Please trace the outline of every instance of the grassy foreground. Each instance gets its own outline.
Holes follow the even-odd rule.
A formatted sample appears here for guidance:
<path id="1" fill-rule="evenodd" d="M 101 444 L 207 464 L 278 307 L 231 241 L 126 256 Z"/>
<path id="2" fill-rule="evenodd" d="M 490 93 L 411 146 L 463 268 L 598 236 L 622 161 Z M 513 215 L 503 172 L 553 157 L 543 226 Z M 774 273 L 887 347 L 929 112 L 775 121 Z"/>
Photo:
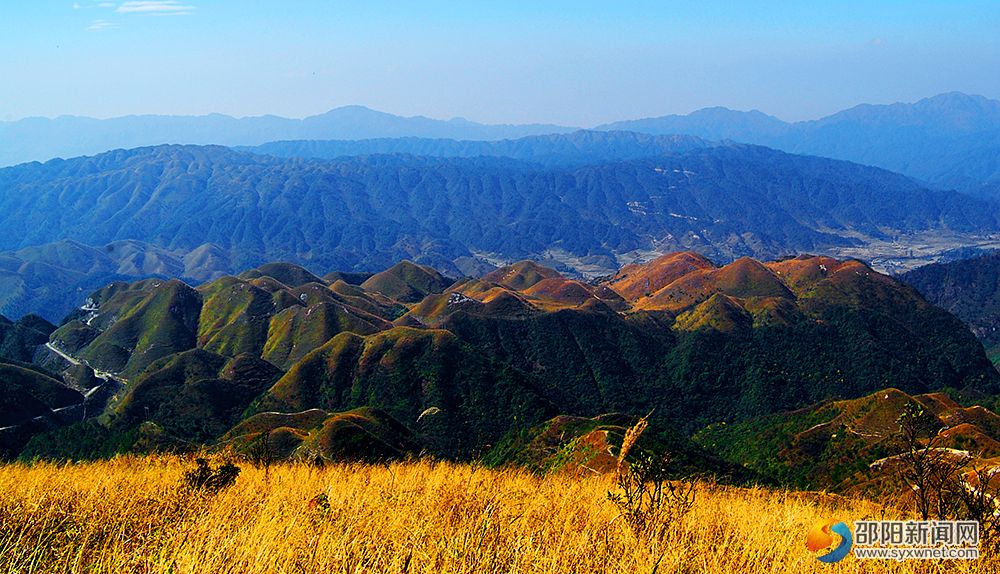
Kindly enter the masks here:
<path id="1" fill-rule="evenodd" d="M 873 503 L 791 492 L 700 485 L 695 507 L 659 545 L 634 537 L 606 497 L 612 478 L 539 477 L 519 470 L 496 471 L 465 465 L 424 462 L 394 464 L 390 466 L 334 465 L 321 468 L 287 465 L 261 469 L 244 464 L 236 484 L 216 494 L 193 494 L 182 486 L 182 475 L 192 462 L 173 457 L 120 458 L 105 462 L 66 465 L 0 466 L 0 573 L 57 572 L 137 573 L 152 572 L 258 573 L 403 572 L 672 572 L 750 573 L 821 572 L 979 572 L 996 571 L 996 561 L 905 563 L 847 560 L 831 566 L 820 563 L 804 547 L 806 530 L 820 519 L 896 518 Z M 313 500 L 325 492 L 328 504 Z"/>

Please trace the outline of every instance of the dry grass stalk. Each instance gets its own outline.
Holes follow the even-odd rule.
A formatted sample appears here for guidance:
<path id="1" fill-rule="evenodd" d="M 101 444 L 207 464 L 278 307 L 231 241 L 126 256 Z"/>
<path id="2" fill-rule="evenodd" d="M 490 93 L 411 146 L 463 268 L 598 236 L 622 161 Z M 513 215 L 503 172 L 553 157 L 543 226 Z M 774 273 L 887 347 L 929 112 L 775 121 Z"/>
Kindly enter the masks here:
<path id="1" fill-rule="evenodd" d="M 639 419 L 636 424 L 626 431 L 619 454 L 616 469 L 616 478 L 620 479 L 624 470 L 627 468 L 627 457 L 629 453 L 648 426 L 648 421 L 653 412 L 651 410 L 647 415 Z"/>

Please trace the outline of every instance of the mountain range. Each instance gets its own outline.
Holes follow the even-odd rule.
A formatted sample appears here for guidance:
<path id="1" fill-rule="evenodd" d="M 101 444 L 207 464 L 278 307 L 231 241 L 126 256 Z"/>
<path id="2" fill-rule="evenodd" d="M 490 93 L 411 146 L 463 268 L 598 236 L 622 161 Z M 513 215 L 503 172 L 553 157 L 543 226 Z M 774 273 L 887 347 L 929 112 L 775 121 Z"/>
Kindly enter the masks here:
<path id="1" fill-rule="evenodd" d="M 740 112 L 722 108 L 708 108 L 684 116 L 676 115 L 611 123 L 595 129 L 624 130 L 655 134 L 686 134 L 717 140 L 730 140 L 767 146 L 793 153 L 816 155 L 880 167 L 907 175 L 937 188 L 952 189 L 994 197 L 1000 178 L 1000 101 L 954 92 L 909 103 L 882 105 L 863 104 L 820 119 L 789 123 L 756 111 Z"/>
<path id="2" fill-rule="evenodd" d="M 418 138 L 413 137 L 358 140 L 299 140 L 270 142 L 262 145 L 238 147 L 234 149 L 270 156 L 293 158 L 335 159 L 356 156 L 387 154 L 400 154 L 427 157 L 450 158 L 500 157 L 514 159 L 550 167 L 577 167 L 594 164 L 641 159 L 680 153 L 718 146 L 718 144 L 694 136 L 651 135 L 632 132 L 607 132 L 579 130 L 566 134 L 554 134 L 496 141 L 486 141 Z"/>
<path id="3" fill-rule="evenodd" d="M 880 245 L 889 250 L 880 267 L 922 261 L 952 247 L 988 240 L 1000 227 L 1000 206 L 951 192 L 931 191 L 895 173 L 841 161 L 793 155 L 757 146 L 709 143 L 696 138 L 656 137 L 624 132 L 576 132 L 470 147 L 470 156 L 487 147 L 517 156 L 421 157 L 406 154 L 357 156 L 328 160 L 272 157 L 215 146 L 164 146 L 114 151 L 92 157 L 26 164 L 0 170 L 0 310 L 14 317 L 33 311 L 57 322 L 91 290 L 113 280 L 160 276 L 203 281 L 275 260 L 293 261 L 318 272 L 330 268 L 372 272 L 405 258 L 436 267 L 451 276 L 476 276 L 513 261 L 530 257 L 583 277 L 612 274 L 620 265 L 678 249 L 692 249 L 724 262 L 744 256 L 769 258 L 804 252 L 873 257 Z M 899 252 L 915 236 L 926 248 L 921 253 Z"/>
<path id="4" fill-rule="evenodd" d="M 143 115 L 104 119 L 70 116 L 51 118 L 28 118 L 16 121 L 0 122 L 0 167 L 27 162 L 96 154 L 115 149 L 174 144 L 256 145 L 276 140 L 299 139 L 351 139 L 411 137 L 492 140 L 568 132 L 574 129 L 553 125 L 485 125 L 460 118 L 444 121 L 419 116 L 403 117 L 376 111 L 362 106 L 345 106 L 299 120 L 270 115 L 257 117 L 235 118 L 220 114 L 200 116 L 183 116 Z"/>
<path id="5" fill-rule="evenodd" d="M 716 141 L 726 140 L 766 146 L 789 152 L 846 160 L 899 172 L 933 187 L 996 197 L 1000 174 L 1000 101 L 955 92 L 942 94 L 915 102 L 880 105 L 864 104 L 815 120 L 787 122 L 758 111 L 737 111 L 724 108 L 706 108 L 691 113 L 609 123 L 593 129 L 668 135 L 689 135 Z M 205 116 L 132 116 L 102 120 L 81 117 L 33 118 L 0 123 L 0 166 L 99 153 L 118 148 L 130 148 L 164 144 L 213 144 L 233 146 L 256 146 L 280 140 L 366 140 L 376 138 L 408 138 L 466 140 L 504 140 L 536 135 L 568 133 L 578 128 L 552 125 L 485 125 L 458 118 L 446 121 L 420 117 L 401 117 L 358 106 L 347 106 L 300 120 L 268 116 L 237 118 L 216 114 Z M 328 156 L 336 149 L 380 149 L 428 148 L 428 143 L 364 144 L 327 143 L 319 146 L 302 143 L 265 146 L 262 150 Z M 451 142 L 436 149 L 464 155 L 476 146 Z"/>
<path id="6" fill-rule="evenodd" d="M 335 458 L 361 452 L 388 454 L 424 450 L 444 457 L 473 458 L 491 453 L 497 464 L 517 455 L 516 445 L 534 443 L 530 435 L 560 416 L 592 418 L 611 412 L 635 417 L 655 407 L 655 423 L 681 440 L 711 423 L 734 423 L 831 399 L 853 399 L 892 385 L 913 395 L 943 389 L 983 397 L 1000 391 L 1000 377 L 971 333 L 952 315 L 928 304 L 911 288 L 856 261 L 806 255 L 765 264 L 745 257 L 721 267 L 693 252 L 679 252 L 625 267 L 599 282 L 581 282 L 530 260 L 502 267 L 478 279 L 450 280 L 431 268 L 404 261 L 373 275 L 328 274 L 322 278 L 289 263 L 268 264 L 236 276 L 227 275 L 195 287 L 173 278 L 117 283 L 90 294 L 83 306 L 36 346 L 31 367 L 40 376 L 20 380 L 21 393 L 35 398 L 43 412 L 0 411 L 10 428 L 0 432 L 8 453 L 22 451 L 24 456 L 93 456 L 123 450 L 214 448 L 252 449 L 265 443 L 269 452 L 295 458 Z M 92 386 L 66 385 L 74 395 L 52 402 L 52 379 L 82 380 L 82 370 Z M 573 426 L 583 431 L 621 418 Z M 79 421 L 67 427 L 63 418 L 71 414 Z M 91 399 L 104 393 L 108 408 Z"/>

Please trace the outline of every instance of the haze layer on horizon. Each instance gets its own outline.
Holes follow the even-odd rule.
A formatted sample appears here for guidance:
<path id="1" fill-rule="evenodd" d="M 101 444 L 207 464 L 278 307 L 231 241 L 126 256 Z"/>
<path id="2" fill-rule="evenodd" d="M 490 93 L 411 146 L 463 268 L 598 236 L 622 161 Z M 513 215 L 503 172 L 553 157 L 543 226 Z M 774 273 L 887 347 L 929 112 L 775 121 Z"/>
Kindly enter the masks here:
<path id="1" fill-rule="evenodd" d="M 9 56 L 0 60 L 0 120 L 70 114 L 102 118 L 134 114 L 198 115 L 203 114 L 309 116 L 343 105 L 360 104 L 399 115 L 460 116 L 486 123 L 549 123 L 587 127 L 616 120 L 687 112 L 707 106 L 757 109 L 790 121 L 816 118 L 859 103 L 910 101 L 953 90 L 1000 98 L 1000 4 L 989 0 L 949 2 L 816 2 L 800 5 L 777 2 L 626 2 L 391 2 L 379 0 L 357 3 L 304 0 L 295 2 L 218 0 L 84 1 L 41 0 L 2 8 L 0 47 Z"/>

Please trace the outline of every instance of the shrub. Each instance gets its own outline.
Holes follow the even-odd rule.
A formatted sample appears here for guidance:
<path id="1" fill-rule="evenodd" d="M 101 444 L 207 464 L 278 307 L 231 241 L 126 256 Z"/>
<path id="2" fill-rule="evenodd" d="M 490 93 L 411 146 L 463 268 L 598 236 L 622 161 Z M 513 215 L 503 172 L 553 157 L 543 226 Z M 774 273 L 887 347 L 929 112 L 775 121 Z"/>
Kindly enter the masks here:
<path id="1" fill-rule="evenodd" d="M 233 484 L 240 472 L 240 468 L 230 462 L 225 463 L 215 468 L 211 467 L 206 459 L 200 458 L 195 460 L 197 467 L 184 473 L 184 483 L 189 489 L 212 492 L 217 492 Z"/>
<path id="2" fill-rule="evenodd" d="M 619 516 L 639 535 L 658 541 L 663 539 L 670 525 L 692 509 L 695 499 L 695 481 L 690 477 L 679 480 L 670 480 L 671 453 L 667 452 L 657 454 L 639 450 L 630 458 L 638 440 L 648 425 L 648 414 L 627 431 L 619 455 L 615 478 L 616 492 L 608 492 L 608 499 L 616 505 L 620 511 Z"/>

